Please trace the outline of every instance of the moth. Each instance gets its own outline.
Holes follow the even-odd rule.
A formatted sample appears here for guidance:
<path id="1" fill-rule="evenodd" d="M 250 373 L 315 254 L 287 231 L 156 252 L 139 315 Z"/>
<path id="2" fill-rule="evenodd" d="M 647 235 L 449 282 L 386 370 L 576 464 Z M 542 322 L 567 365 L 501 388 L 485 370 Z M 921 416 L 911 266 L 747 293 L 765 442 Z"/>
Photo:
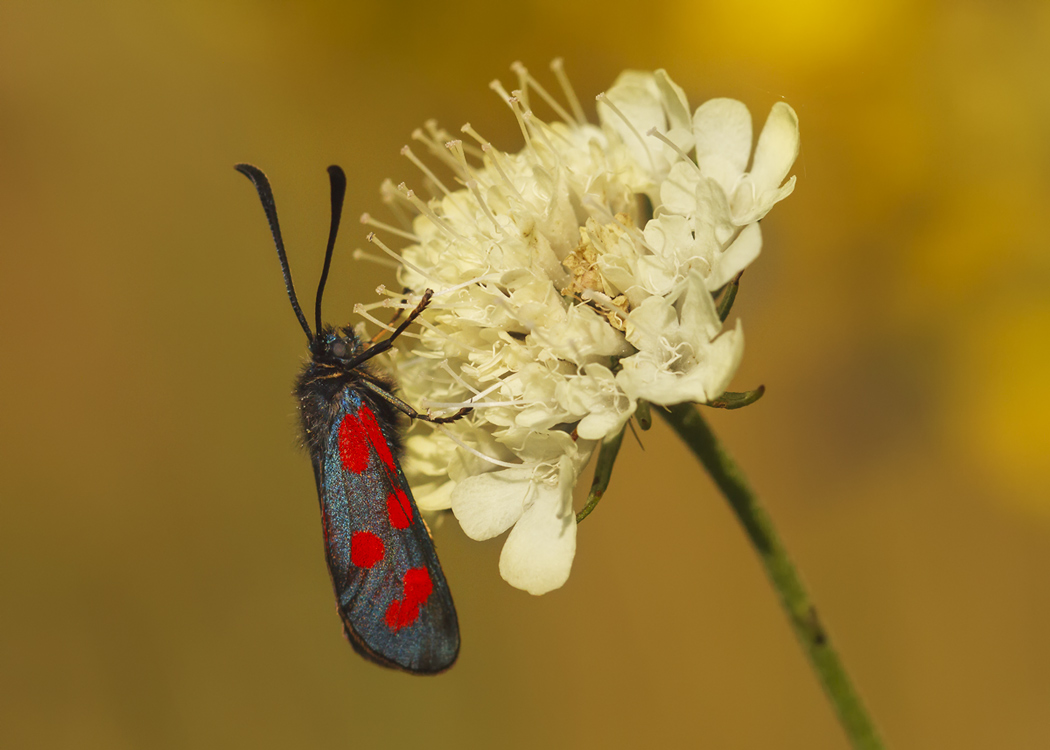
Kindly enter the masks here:
<path id="1" fill-rule="evenodd" d="M 307 337 L 309 358 L 295 384 L 304 442 L 312 462 L 320 505 L 325 555 L 345 635 L 356 652 L 378 664 L 416 674 L 436 674 L 449 668 L 457 658 L 460 642 L 457 613 L 428 529 L 421 517 L 398 460 L 402 453 L 401 415 L 443 424 L 465 416 L 469 407 L 447 417 L 434 417 L 418 412 L 393 394 L 395 382 L 372 363 L 426 309 L 433 293 L 427 289 L 419 303 L 386 339 L 364 343 L 349 325 L 339 328 L 322 324 L 322 299 L 331 263 L 346 189 L 346 176 L 339 166 L 328 167 L 331 189 L 331 226 L 315 302 L 315 329 L 311 330 L 295 293 L 270 184 L 262 171 L 246 163 L 234 167 L 254 183 L 271 231 L 292 308 Z"/>

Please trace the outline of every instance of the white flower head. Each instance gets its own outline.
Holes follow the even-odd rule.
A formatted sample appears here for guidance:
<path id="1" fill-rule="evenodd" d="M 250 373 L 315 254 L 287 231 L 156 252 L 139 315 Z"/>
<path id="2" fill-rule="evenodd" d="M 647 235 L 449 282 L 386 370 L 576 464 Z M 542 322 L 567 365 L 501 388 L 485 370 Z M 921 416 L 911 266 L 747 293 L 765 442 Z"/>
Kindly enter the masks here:
<path id="1" fill-rule="evenodd" d="M 515 154 L 499 150 L 466 124 L 462 141 L 431 123 L 413 136 L 455 176 L 450 188 L 407 147 L 402 152 L 422 170 L 435 196 L 426 201 L 404 186 L 384 185 L 384 197 L 405 220 L 407 232 L 364 217 L 364 222 L 410 241 L 397 254 L 373 234 L 369 239 L 398 261 L 398 282 L 412 295 L 435 292 L 413 345 L 390 356 L 405 401 L 433 409 L 473 407 L 467 416 L 440 429 L 418 428 L 406 442 L 405 468 L 421 509 L 451 508 L 468 537 L 484 540 L 510 530 L 500 561 L 500 573 L 512 585 L 538 595 L 562 586 L 568 577 L 577 541 L 571 491 L 598 444 L 622 431 L 641 400 L 663 405 L 711 401 L 723 394 L 741 359 L 744 339 L 739 322 L 724 331 L 713 296 L 756 258 L 762 245 L 758 220 L 792 191 L 795 177 L 783 182 L 799 150 L 797 118 L 783 102 L 774 106 L 751 159 L 751 116 L 741 102 L 717 98 L 691 112 L 683 91 L 663 72 L 624 72 L 598 102 L 599 125 L 589 124 L 557 60 L 552 66 L 568 105 L 562 105 L 517 63 L 518 88 L 509 93 L 496 81 L 491 85 L 511 110 L 523 133 L 524 147 Z M 531 108 L 542 103 L 555 112 L 556 120 L 545 122 Z"/>

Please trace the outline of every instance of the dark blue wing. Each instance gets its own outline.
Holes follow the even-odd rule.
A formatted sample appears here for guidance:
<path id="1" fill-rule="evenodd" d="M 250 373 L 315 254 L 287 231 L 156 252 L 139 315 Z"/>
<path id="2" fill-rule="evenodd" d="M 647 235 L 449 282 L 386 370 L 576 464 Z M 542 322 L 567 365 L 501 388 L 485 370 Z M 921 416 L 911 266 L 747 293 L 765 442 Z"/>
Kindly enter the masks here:
<path id="1" fill-rule="evenodd" d="M 335 405 L 337 412 L 316 468 L 328 564 L 346 634 L 357 651 L 382 664 L 420 673 L 437 673 L 453 665 L 459 650 L 458 622 L 452 599 L 428 531 L 421 518 L 403 474 L 369 404 L 356 389 L 346 387 Z"/>

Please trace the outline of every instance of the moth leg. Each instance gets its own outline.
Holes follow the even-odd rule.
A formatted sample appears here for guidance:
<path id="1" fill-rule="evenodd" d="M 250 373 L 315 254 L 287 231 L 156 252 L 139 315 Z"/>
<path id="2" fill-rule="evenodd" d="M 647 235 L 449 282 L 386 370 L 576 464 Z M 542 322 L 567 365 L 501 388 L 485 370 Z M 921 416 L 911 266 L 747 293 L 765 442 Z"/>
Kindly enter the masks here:
<path id="1" fill-rule="evenodd" d="M 404 313 L 404 308 L 397 308 L 393 316 L 387 324 L 388 327 L 393 326 L 401 317 Z M 376 344 L 380 339 L 384 332 L 383 330 L 379 330 L 376 334 L 369 342 L 370 346 Z M 407 295 L 409 289 L 405 288 L 402 293 Z"/>
<path id="2" fill-rule="evenodd" d="M 384 340 L 374 343 L 343 366 L 347 369 L 356 368 L 366 361 L 381 353 L 390 349 L 394 340 L 399 336 L 419 317 L 429 304 L 433 296 L 433 290 L 426 289 L 419 303 L 402 323 Z"/>
<path id="3" fill-rule="evenodd" d="M 420 413 L 408 404 L 367 379 L 362 379 L 361 384 L 383 399 L 396 409 L 411 418 L 438 424 L 450 423 L 459 419 L 471 411 L 472 407 L 466 407 L 447 417 L 434 417 L 427 414 Z"/>

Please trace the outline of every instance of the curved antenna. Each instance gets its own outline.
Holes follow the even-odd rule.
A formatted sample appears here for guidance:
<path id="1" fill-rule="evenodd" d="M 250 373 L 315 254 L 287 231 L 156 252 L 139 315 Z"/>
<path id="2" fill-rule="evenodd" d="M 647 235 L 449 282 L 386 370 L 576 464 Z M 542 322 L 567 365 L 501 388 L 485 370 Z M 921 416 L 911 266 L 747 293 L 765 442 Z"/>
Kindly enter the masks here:
<path id="1" fill-rule="evenodd" d="M 330 231 L 322 270 L 315 299 L 315 311 L 316 331 L 320 332 L 322 328 L 322 298 L 329 271 L 342 211 L 346 188 L 346 179 L 344 171 L 338 166 L 332 165 L 327 170 L 330 178 L 331 194 L 331 220 Z"/>
<path id="2" fill-rule="evenodd" d="M 269 183 L 263 172 L 254 166 L 247 164 L 237 164 L 235 169 L 245 175 L 253 184 L 257 191 L 265 213 L 275 244 L 287 291 L 292 307 L 310 343 L 313 344 L 314 336 L 300 306 L 295 293 L 290 270 L 279 226 L 273 194 Z"/>

